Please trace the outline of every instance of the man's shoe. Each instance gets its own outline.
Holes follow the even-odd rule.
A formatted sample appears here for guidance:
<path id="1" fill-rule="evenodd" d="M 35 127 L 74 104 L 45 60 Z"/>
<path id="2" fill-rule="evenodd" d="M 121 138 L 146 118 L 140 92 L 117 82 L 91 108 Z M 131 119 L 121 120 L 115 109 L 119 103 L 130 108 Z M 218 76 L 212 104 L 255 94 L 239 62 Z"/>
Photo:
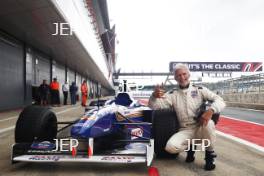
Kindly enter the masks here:
<path id="1" fill-rule="evenodd" d="M 209 171 L 214 170 L 216 166 L 214 162 L 214 158 L 218 157 L 217 156 L 215 152 L 213 151 L 206 151 L 205 155 L 205 159 L 206 163 L 204 167 L 205 170 Z"/>
<path id="2" fill-rule="evenodd" d="M 194 161 L 195 160 L 194 153 L 195 155 L 195 151 L 192 150 L 192 145 L 190 145 L 190 149 L 191 150 L 187 151 L 187 156 L 185 162 L 190 163 Z"/>

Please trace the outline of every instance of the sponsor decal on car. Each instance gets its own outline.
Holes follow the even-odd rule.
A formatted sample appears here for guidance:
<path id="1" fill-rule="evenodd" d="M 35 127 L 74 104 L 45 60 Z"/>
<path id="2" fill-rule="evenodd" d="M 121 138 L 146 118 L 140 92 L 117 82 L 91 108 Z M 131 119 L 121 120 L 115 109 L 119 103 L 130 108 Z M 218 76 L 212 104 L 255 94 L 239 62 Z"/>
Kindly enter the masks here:
<path id="1" fill-rule="evenodd" d="M 29 160 L 38 161 L 58 161 L 61 157 L 62 159 L 62 156 L 54 155 L 35 155 L 31 157 L 30 156 Z"/>
<path id="2" fill-rule="evenodd" d="M 110 130 L 110 129 L 111 128 L 107 128 L 102 131 L 106 132 Z"/>
<path id="3" fill-rule="evenodd" d="M 135 118 L 143 117 L 143 113 L 141 112 L 136 112 L 128 114 L 121 114 L 119 111 L 117 114 L 116 112 L 116 117 L 117 121 L 123 121 L 127 119 L 128 117 L 128 119 Z"/>
<path id="4" fill-rule="evenodd" d="M 56 148 L 56 145 L 55 144 L 48 141 L 44 141 L 40 143 L 32 143 L 31 148 L 34 149 L 52 149 Z"/>
<path id="5" fill-rule="evenodd" d="M 121 161 L 132 162 L 133 159 L 136 159 L 132 156 L 106 156 L 100 159 L 103 161 Z"/>
<path id="6" fill-rule="evenodd" d="M 34 149 L 26 151 L 31 154 L 58 154 L 62 152 L 57 151 L 57 152 L 50 150 L 37 150 Z"/>
<path id="7" fill-rule="evenodd" d="M 143 130 L 140 128 L 135 128 L 131 130 L 131 139 L 135 139 L 139 137 L 142 137 L 143 135 Z"/>

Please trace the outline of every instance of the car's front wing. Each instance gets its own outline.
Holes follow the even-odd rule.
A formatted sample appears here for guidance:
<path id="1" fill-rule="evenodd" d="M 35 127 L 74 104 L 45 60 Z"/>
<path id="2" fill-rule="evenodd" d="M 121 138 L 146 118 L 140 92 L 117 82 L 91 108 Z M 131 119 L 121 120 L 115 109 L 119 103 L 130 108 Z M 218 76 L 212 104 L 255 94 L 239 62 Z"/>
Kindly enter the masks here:
<path id="1" fill-rule="evenodd" d="M 13 157 L 13 161 L 35 162 L 83 162 L 102 163 L 144 163 L 146 162 L 146 158 L 145 156 L 141 156 L 117 155 L 111 155 L 97 156 L 93 156 L 87 157 L 89 156 L 83 156 L 77 155 L 74 157 L 73 157 L 69 155 L 21 155 L 23 156 L 18 156 L 14 158 Z"/>
<path id="2" fill-rule="evenodd" d="M 153 159 L 154 153 L 154 141 L 152 138 L 146 146 L 146 150 L 142 151 L 132 150 L 125 150 L 121 152 L 113 152 L 109 154 L 105 155 L 93 155 L 91 150 L 90 154 L 78 154 L 74 155 L 66 154 L 54 154 L 51 152 L 46 151 L 42 151 L 42 153 L 30 153 L 30 154 L 26 152 L 24 154 L 20 153 L 20 154 L 16 153 L 12 148 L 12 155 L 11 157 L 12 163 L 21 162 L 77 162 L 98 163 L 146 163 L 148 167 L 149 166 L 151 165 Z M 93 146 L 90 146 L 92 150 L 93 150 Z"/>

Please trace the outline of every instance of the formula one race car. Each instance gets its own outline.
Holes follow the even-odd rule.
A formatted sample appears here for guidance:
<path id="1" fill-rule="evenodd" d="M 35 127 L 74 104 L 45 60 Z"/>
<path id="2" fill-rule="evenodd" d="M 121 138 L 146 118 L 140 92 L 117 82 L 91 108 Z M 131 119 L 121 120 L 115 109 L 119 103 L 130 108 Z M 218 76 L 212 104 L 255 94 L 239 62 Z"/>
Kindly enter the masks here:
<path id="1" fill-rule="evenodd" d="M 180 128 L 175 113 L 171 110 L 152 110 L 148 107 L 141 104 L 135 100 L 127 93 L 119 93 L 115 98 L 104 103 L 104 105 L 88 110 L 81 118 L 74 121 L 66 122 L 58 122 L 54 113 L 48 108 L 36 106 L 30 106 L 25 108 L 21 113 L 16 124 L 15 133 L 15 144 L 13 145 L 11 158 L 13 163 L 22 161 L 27 162 L 88 162 L 121 163 L 145 163 L 150 166 L 155 153 L 157 157 L 174 157 L 177 155 L 168 154 L 164 149 L 167 141 L 171 135 L 175 133 Z M 57 127 L 62 124 L 66 125 L 59 129 Z"/>

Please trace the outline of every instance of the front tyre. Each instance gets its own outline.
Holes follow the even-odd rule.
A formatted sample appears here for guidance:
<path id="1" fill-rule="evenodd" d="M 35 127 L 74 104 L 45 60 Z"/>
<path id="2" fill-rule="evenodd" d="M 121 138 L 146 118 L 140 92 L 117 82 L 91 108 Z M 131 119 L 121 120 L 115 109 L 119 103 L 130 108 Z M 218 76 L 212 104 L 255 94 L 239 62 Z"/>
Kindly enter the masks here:
<path id="1" fill-rule="evenodd" d="M 16 123 L 15 132 L 15 142 L 18 143 L 31 143 L 34 141 L 52 141 L 57 135 L 57 119 L 55 114 L 49 108 L 37 106 L 28 106 L 21 112 L 18 119 Z"/>

